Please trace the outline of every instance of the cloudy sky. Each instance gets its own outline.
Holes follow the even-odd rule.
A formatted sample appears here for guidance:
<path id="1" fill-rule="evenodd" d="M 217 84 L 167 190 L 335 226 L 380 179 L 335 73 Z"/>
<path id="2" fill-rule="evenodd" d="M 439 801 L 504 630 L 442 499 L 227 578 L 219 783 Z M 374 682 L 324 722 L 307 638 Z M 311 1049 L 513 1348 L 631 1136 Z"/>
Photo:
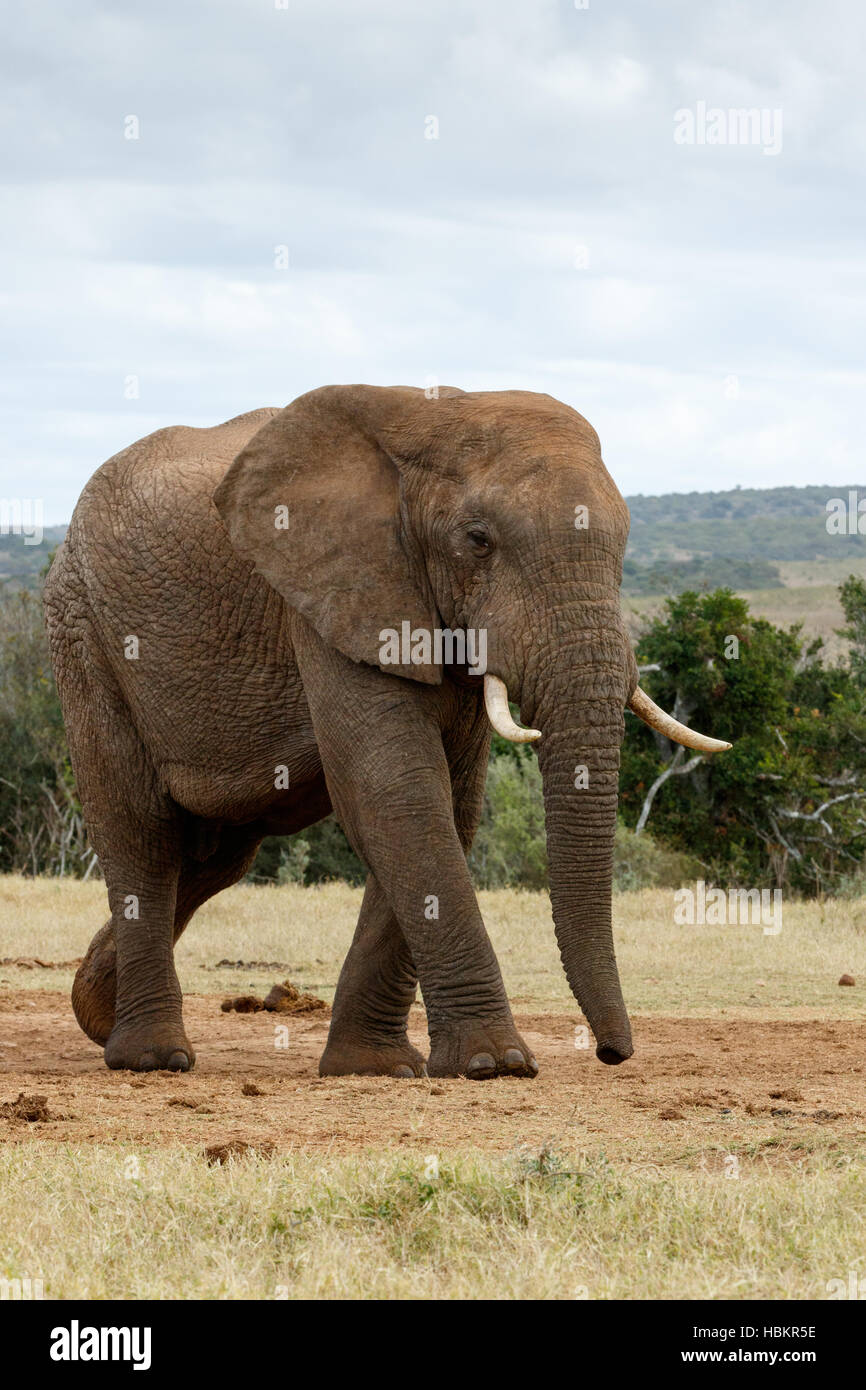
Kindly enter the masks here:
<path id="1" fill-rule="evenodd" d="M 210 425 L 258 405 L 280 405 L 318 384 L 353 381 L 545 390 L 580 409 L 599 430 L 608 466 L 625 494 L 749 485 L 863 482 L 866 297 L 864 52 L 866 9 L 858 0 L 757 0 L 698 5 L 692 0 L 471 0 L 171 0 L 51 0 L 10 10 L 2 58 L 3 187 L 0 226 L 4 428 L 2 493 L 44 497 L 46 522 L 67 520 L 82 485 L 101 460 L 163 424 Z M 780 142 L 699 143 L 701 108 L 724 138 L 730 108 L 781 112 Z M 679 111 L 695 113 L 695 144 L 675 141 Z"/>

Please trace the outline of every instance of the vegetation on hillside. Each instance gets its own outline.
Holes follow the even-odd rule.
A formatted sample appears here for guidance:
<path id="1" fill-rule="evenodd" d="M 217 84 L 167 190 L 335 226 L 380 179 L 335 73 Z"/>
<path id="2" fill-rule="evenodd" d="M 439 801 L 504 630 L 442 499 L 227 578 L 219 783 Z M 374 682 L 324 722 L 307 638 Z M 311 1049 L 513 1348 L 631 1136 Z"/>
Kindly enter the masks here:
<path id="1" fill-rule="evenodd" d="M 708 590 L 717 588 L 723 585 L 738 590 L 763 589 L 783 587 L 778 567 L 762 559 L 746 559 L 723 555 L 701 555 L 686 560 L 658 559 L 647 565 L 628 558 L 624 561 L 622 587 L 623 593 L 630 596 L 673 594 L 689 589 Z"/>
<path id="2" fill-rule="evenodd" d="M 42 536 L 37 543 L 32 543 L 24 535 L 0 529 L 0 584 L 7 590 L 25 589 L 35 593 L 39 591 L 42 575 L 46 570 L 52 554 L 65 535 L 66 526 L 44 527 Z"/>
<path id="3" fill-rule="evenodd" d="M 827 504 L 834 497 L 848 504 L 849 494 L 866 496 L 851 486 L 825 486 L 762 489 L 740 488 L 722 492 L 696 492 L 653 497 L 635 496 L 627 498 L 632 517 L 623 586 L 626 594 L 675 594 L 688 588 L 711 589 L 724 585 L 738 590 L 773 588 L 780 583 L 777 564 L 785 562 L 846 557 L 851 564 L 866 558 L 866 534 L 839 534 L 828 526 Z"/>

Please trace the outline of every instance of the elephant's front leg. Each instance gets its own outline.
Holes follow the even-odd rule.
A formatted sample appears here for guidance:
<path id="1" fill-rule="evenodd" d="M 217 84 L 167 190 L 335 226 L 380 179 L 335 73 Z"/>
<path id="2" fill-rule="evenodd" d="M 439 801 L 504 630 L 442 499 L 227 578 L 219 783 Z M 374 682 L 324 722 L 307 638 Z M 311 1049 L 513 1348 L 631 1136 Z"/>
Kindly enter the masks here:
<path id="1" fill-rule="evenodd" d="M 374 876 L 369 875 L 357 927 L 337 985 L 328 1040 L 319 1068 L 321 1075 L 369 1074 L 415 1077 L 428 1074 L 424 1059 L 407 1037 L 409 1011 L 416 997 L 417 975 L 406 941 L 388 900 Z M 480 702 L 466 701 L 467 708 L 446 742 L 446 753 L 451 771 L 455 824 L 464 853 L 468 853 L 480 820 L 490 739 L 489 725 Z"/>
<path id="2" fill-rule="evenodd" d="M 409 1010 L 416 996 L 417 977 L 407 944 L 389 902 L 373 875 L 369 875 L 356 931 L 337 984 L 327 1045 L 319 1065 L 320 1075 L 371 1074 L 412 1077 L 426 1074 L 425 1059 L 408 1041 L 407 1030 Z"/>
<path id="3" fill-rule="evenodd" d="M 498 1074 L 534 1075 L 538 1066 L 515 1029 L 496 958 L 480 915 L 455 820 L 451 774 L 443 743 L 443 693 L 349 661 L 324 643 L 309 625 L 298 619 L 296 650 L 331 800 L 351 842 L 374 874 L 400 927 L 421 984 L 431 1042 L 430 1075 L 465 1075 L 482 1080 Z"/>

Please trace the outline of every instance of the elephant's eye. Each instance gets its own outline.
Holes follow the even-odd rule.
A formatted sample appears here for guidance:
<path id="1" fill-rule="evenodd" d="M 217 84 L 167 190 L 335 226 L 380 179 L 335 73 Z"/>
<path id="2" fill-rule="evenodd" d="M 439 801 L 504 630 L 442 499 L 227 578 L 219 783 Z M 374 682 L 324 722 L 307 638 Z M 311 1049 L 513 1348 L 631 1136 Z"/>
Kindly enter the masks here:
<path id="1" fill-rule="evenodd" d="M 479 556 L 489 555 L 493 548 L 493 542 L 491 537 L 487 531 L 480 527 L 471 527 L 467 532 L 467 536 L 472 546 L 474 553 Z"/>

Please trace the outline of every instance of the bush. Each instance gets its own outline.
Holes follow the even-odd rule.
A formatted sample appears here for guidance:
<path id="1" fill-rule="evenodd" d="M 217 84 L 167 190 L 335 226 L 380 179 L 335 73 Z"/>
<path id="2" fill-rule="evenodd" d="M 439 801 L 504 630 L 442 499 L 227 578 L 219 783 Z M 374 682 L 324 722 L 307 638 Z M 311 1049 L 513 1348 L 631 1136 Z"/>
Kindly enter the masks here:
<path id="1" fill-rule="evenodd" d="M 338 822 L 332 816 L 292 836 L 269 836 L 263 841 L 256 859 L 245 877 L 247 882 L 290 882 L 308 884 L 339 880 L 358 885 L 365 881 L 367 871 L 350 846 Z"/>
<path id="2" fill-rule="evenodd" d="M 727 886 L 779 887 L 816 897 L 835 891 L 839 880 L 856 872 L 866 855 L 866 698 L 859 674 L 866 636 L 866 585 L 854 577 L 842 586 L 840 595 L 848 625 L 844 634 L 853 645 L 849 663 L 824 664 L 820 639 L 805 643 L 797 626 L 786 631 L 750 614 L 747 602 L 724 588 L 708 595 L 688 592 L 667 601 L 665 614 L 654 619 L 636 646 L 637 661 L 647 669 L 646 692 L 665 709 L 677 711 L 694 727 L 734 745 L 717 756 L 680 760 L 684 775 L 669 775 L 652 803 L 649 825 L 657 841 L 700 859 L 708 876 Z M 628 719 L 623 747 L 620 780 L 620 809 L 626 824 L 637 825 L 649 788 L 664 771 L 671 772 L 673 750 L 636 719 Z"/>
<path id="3" fill-rule="evenodd" d="M 50 665 L 40 599 L 31 592 L 0 587 L 0 872 L 82 876 L 93 866 L 67 753 L 60 705 Z"/>
<path id="4" fill-rule="evenodd" d="M 547 862 L 541 777 L 536 758 L 532 756 L 517 758 L 506 755 L 493 755 L 489 764 L 485 799 L 481 822 L 468 861 L 475 885 L 482 888 L 519 887 L 541 889 L 547 886 Z"/>
<path id="5" fill-rule="evenodd" d="M 645 832 L 638 836 L 623 823 L 619 821 L 616 831 L 614 850 L 614 891 L 633 891 L 651 887 L 664 887 L 677 888 L 704 875 L 704 870 L 698 861 L 688 854 L 670 849 L 656 842 Z"/>

